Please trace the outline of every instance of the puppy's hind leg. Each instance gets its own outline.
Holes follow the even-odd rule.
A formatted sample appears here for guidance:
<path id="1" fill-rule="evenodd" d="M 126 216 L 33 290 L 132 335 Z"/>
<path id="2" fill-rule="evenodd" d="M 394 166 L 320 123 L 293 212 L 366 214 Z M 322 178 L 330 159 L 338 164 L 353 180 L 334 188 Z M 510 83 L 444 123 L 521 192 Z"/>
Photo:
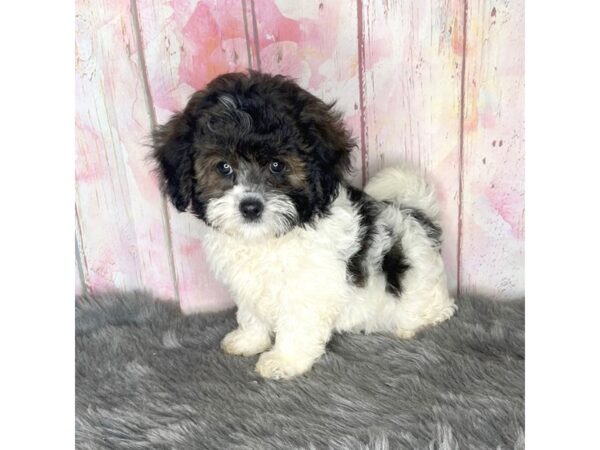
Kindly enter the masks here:
<path id="1" fill-rule="evenodd" d="M 444 283 L 441 282 L 431 290 L 421 290 L 405 293 L 394 311 L 394 334 L 402 339 L 410 339 L 421 329 L 428 326 L 436 325 L 448 319 L 454 314 L 456 307 L 454 301 L 450 296 Z"/>

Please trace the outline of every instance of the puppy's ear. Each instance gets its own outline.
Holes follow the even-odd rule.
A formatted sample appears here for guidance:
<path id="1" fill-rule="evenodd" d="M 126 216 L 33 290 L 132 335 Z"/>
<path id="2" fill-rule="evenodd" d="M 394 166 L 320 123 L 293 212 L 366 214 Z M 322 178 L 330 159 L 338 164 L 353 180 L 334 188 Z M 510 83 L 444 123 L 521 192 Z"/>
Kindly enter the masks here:
<path id="1" fill-rule="evenodd" d="M 309 93 L 305 91 L 300 98 L 304 97 L 304 105 L 300 114 L 300 121 L 308 131 L 314 154 L 325 167 L 333 172 L 341 179 L 349 171 L 351 164 L 351 152 L 357 145 L 344 124 L 341 113 L 334 109 L 335 103 L 328 104 Z"/>
<path id="2" fill-rule="evenodd" d="M 240 73 L 232 73 L 218 77 L 209 83 L 204 90 L 198 91 L 191 96 L 184 110 L 180 113 L 173 115 L 169 121 L 164 125 L 157 127 L 153 133 L 153 158 L 157 162 L 163 190 L 179 211 L 185 211 L 192 201 L 194 190 L 194 162 L 196 149 L 194 147 L 195 134 L 203 132 L 200 122 L 209 108 L 220 102 L 230 107 L 235 101 L 229 97 L 220 97 L 219 92 L 233 89 L 232 87 L 246 76 Z"/>
<path id="3" fill-rule="evenodd" d="M 344 125 L 341 114 L 334 109 L 334 104 L 328 104 L 302 89 L 299 98 L 300 112 L 298 117 L 306 139 L 311 149 L 312 161 L 312 170 L 318 189 L 317 194 L 322 205 L 326 205 L 337 190 L 340 183 L 351 169 L 351 152 L 356 146 L 354 139 Z"/>
<path id="4" fill-rule="evenodd" d="M 153 133 L 153 157 L 157 163 L 161 180 L 162 188 L 176 208 L 180 211 L 185 211 L 191 201 L 193 190 L 193 156 L 194 122 L 190 113 L 186 111 L 173 115 L 165 125 L 157 127 Z"/>

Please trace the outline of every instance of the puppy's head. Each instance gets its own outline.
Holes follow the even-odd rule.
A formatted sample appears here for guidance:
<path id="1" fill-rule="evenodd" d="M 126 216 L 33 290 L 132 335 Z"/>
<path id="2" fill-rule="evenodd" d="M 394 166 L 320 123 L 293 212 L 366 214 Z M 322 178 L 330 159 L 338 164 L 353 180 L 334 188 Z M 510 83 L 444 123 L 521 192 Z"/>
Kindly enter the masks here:
<path id="1" fill-rule="evenodd" d="M 350 154 L 354 144 L 339 115 L 332 108 L 285 77 L 250 72 L 223 75 L 210 82 L 205 89 L 194 94 L 183 111 L 175 115 L 154 133 L 154 157 L 158 164 L 163 189 L 179 211 L 190 210 L 210 226 L 232 235 L 244 238 L 275 237 L 326 213 L 350 164 Z"/>

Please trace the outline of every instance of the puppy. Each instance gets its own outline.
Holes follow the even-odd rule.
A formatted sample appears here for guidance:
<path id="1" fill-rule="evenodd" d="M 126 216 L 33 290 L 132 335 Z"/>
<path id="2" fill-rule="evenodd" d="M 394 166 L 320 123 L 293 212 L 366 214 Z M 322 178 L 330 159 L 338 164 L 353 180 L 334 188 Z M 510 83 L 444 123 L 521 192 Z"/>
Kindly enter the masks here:
<path id="1" fill-rule="evenodd" d="M 290 378 L 308 371 L 323 352 L 333 332 L 390 332 L 401 338 L 410 338 L 423 327 L 444 321 L 455 312 L 454 300 L 449 296 L 440 248 L 441 235 L 433 189 L 415 172 L 393 168 L 382 171 L 361 191 L 345 182 L 355 145 L 338 112 L 285 77 L 252 72 L 221 75 L 192 96 L 184 110 L 154 132 L 154 156 L 161 176 L 163 189 L 178 210 L 189 211 L 208 225 L 203 244 L 214 273 L 230 290 L 237 305 L 238 328 L 224 337 L 221 348 L 229 354 L 248 356 L 260 354 L 255 370 L 266 378 Z"/>

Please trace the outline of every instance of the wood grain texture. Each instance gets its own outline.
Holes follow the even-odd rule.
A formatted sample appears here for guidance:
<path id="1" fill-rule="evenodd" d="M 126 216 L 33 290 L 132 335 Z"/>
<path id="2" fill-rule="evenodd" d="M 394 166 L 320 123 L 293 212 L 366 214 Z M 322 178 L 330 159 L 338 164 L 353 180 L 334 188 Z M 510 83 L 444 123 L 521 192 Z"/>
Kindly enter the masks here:
<path id="1" fill-rule="evenodd" d="M 342 2 L 319 0 L 294 1 L 286 0 L 253 0 L 256 32 L 252 34 L 253 47 L 261 70 L 268 73 L 287 75 L 295 79 L 300 85 L 327 102 L 336 101 L 337 109 L 343 113 L 346 124 L 360 143 L 360 116 L 358 70 L 357 24 L 357 11 L 355 2 Z M 362 182 L 362 167 L 359 146 L 353 154 L 353 163 L 354 171 L 351 177 L 353 184 L 360 186 Z"/>
<path id="2" fill-rule="evenodd" d="M 87 0 L 77 0 L 76 8 L 76 213 L 80 228 L 80 249 L 86 260 L 86 279 L 91 292 L 115 288 L 132 289 L 149 289 L 164 298 L 174 298 L 174 283 L 169 265 L 165 223 L 161 207 L 161 198 L 156 188 L 156 182 L 145 160 L 148 151 L 143 142 L 150 128 L 150 122 L 146 106 L 129 1 L 125 0 L 106 1 L 99 5 Z"/>
<path id="3" fill-rule="evenodd" d="M 74 226 L 75 224 L 75 295 L 82 295 L 88 292 L 86 276 L 88 272 L 87 267 L 87 263 L 85 259 L 85 255 L 82 250 L 81 229 L 78 215 L 76 210 Z"/>
<path id="4" fill-rule="evenodd" d="M 494 297 L 506 299 L 520 297 L 524 294 L 524 105 L 524 1 L 483 0 L 468 2 L 467 27 L 467 53 L 465 75 L 463 178 L 460 267 L 461 291 L 465 293 L 476 292 Z"/>
<path id="5" fill-rule="evenodd" d="M 363 138 L 366 143 L 367 175 L 373 175 L 383 168 L 405 162 L 424 169 L 436 188 L 441 207 L 444 232 L 443 252 L 451 290 L 456 290 L 460 172 L 460 125 L 464 3 L 460 0 L 392 0 L 383 2 L 378 0 L 363 0 L 359 2 L 361 70 L 361 93 L 363 100 Z"/>
<path id="6" fill-rule="evenodd" d="M 84 294 L 84 286 L 82 282 L 81 273 L 80 273 L 78 264 L 76 262 L 75 269 L 75 295 L 80 295 Z"/>
<path id="7" fill-rule="evenodd" d="M 353 183 L 359 186 L 380 169 L 405 161 L 423 168 L 437 187 L 445 236 L 443 248 L 451 289 L 509 299 L 523 295 L 524 184 L 523 111 L 523 0 L 361 0 L 342 2 L 330 0 L 106 0 L 101 3 L 77 0 L 76 35 L 76 292 L 96 292 L 109 289 L 147 289 L 164 298 L 178 298 L 185 312 L 218 310 L 233 305 L 229 295 L 210 273 L 202 246 L 203 224 L 188 214 L 180 214 L 163 200 L 147 158 L 150 129 L 184 107 L 190 95 L 219 74 L 252 68 L 291 76 L 307 89 L 327 101 L 335 100 L 357 140 Z"/>
<path id="8" fill-rule="evenodd" d="M 248 55 L 244 11 L 240 0 L 167 1 L 161 0 L 137 0 L 137 7 L 143 45 L 146 57 L 148 86 L 157 123 L 165 123 L 173 113 L 182 109 L 195 91 L 203 88 L 212 79 L 222 73 L 244 70 L 248 67 Z M 201 240 L 205 225 L 189 214 L 181 214 L 169 205 L 168 210 L 170 221 L 174 263 L 181 307 L 185 312 L 218 310 L 232 305 L 232 301 L 223 286 L 215 280 L 207 265 Z"/>
<path id="9" fill-rule="evenodd" d="M 83 268 L 80 257 L 80 253 L 76 239 L 75 246 L 75 265 L 74 269 L 75 287 L 75 295 L 81 295 L 86 292 L 86 288 L 84 280 L 84 275 Z"/>

